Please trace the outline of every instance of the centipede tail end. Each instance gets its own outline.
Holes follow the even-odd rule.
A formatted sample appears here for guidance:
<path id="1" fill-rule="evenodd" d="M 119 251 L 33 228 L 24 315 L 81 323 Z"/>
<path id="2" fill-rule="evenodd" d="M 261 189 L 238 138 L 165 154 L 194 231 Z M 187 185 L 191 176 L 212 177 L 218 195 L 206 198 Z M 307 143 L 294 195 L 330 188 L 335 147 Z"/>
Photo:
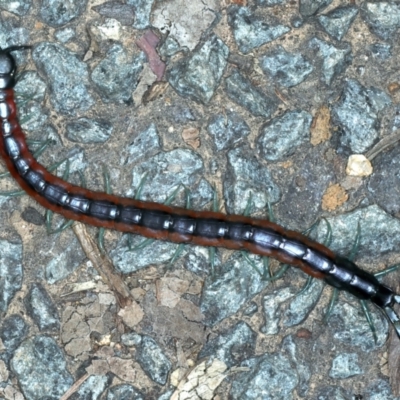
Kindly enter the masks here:
<path id="1" fill-rule="evenodd" d="M 166 240 L 184 245 L 189 243 L 211 248 L 222 247 L 233 250 L 240 250 L 266 257 L 273 257 L 284 264 L 279 271 L 268 277 L 263 271 L 262 278 L 271 281 L 281 277 L 289 265 L 300 268 L 311 277 L 322 279 L 337 290 L 343 290 L 352 294 L 363 302 L 370 301 L 381 309 L 393 326 L 400 339 L 400 318 L 394 309 L 395 304 L 400 304 L 400 296 L 379 281 L 375 275 L 358 267 L 352 260 L 354 253 L 348 258 L 337 255 L 325 245 L 313 241 L 304 235 L 284 228 L 271 221 L 252 218 L 248 216 L 226 215 L 220 212 L 214 195 L 214 211 L 196 211 L 169 205 L 176 192 L 163 204 L 143 201 L 139 199 L 145 180 L 146 174 L 141 182 L 134 198 L 124 198 L 108 193 L 94 192 L 82 187 L 74 185 L 55 175 L 36 161 L 29 149 L 17 117 L 17 108 L 14 95 L 15 77 L 17 69 L 16 62 L 11 53 L 15 51 L 31 49 L 31 46 L 12 46 L 0 50 L 0 155 L 9 171 L 24 191 L 44 207 L 69 219 L 78 221 L 102 228 L 115 229 L 126 233 L 139 234 L 148 238 L 136 248 L 141 248 L 155 240 Z M 376 335 L 368 310 L 364 312 L 368 320 L 375 339 Z M 393 271 L 394 266 L 378 274 L 381 275 Z M 327 244 L 330 240 L 328 233 Z"/>
<path id="2" fill-rule="evenodd" d="M 392 305 L 384 307 L 382 309 L 389 320 L 392 324 L 399 338 L 400 338 L 400 318 L 396 312 L 394 310 Z M 395 295 L 394 297 L 393 295 L 394 303 L 400 304 L 400 295 Z"/>

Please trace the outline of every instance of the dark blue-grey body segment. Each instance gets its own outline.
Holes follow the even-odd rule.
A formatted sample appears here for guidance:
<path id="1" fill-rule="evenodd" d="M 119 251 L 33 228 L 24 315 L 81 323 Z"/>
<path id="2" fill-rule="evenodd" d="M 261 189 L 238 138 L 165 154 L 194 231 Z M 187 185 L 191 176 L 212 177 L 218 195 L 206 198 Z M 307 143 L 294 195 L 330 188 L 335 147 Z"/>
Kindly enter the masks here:
<path id="1" fill-rule="evenodd" d="M 36 192 L 40 193 L 47 201 L 57 204 L 75 212 L 103 220 L 113 220 L 127 224 L 133 224 L 156 231 L 168 230 L 169 232 L 185 235 L 232 241 L 248 242 L 275 253 L 279 252 L 305 263 L 314 271 L 323 275 L 325 281 L 330 285 L 349 292 L 362 300 L 371 300 L 381 308 L 392 305 L 394 293 L 381 283 L 371 274 L 361 269 L 349 260 L 338 256 L 334 259 L 328 257 L 324 254 L 302 242 L 285 236 L 280 232 L 269 229 L 248 224 L 210 218 L 193 218 L 161 211 L 142 208 L 125 207 L 108 201 L 93 200 L 66 192 L 62 187 L 46 182 L 38 172 L 31 170 L 24 173 L 23 178 Z M 21 162 L 20 153 L 17 142 L 12 140 L 5 140 L 5 147 L 9 157 L 13 159 L 16 166 Z"/>
<path id="2" fill-rule="evenodd" d="M 14 85 L 15 61 L 9 53 L 26 47 L 14 47 L 0 51 L 0 154 L 11 174 L 25 191 L 43 206 L 68 218 L 101 227 L 139 234 L 150 238 L 202 245 L 224 247 L 235 250 L 246 250 L 253 253 L 271 257 L 300 268 L 310 275 L 324 280 L 333 287 L 350 292 L 359 299 L 370 300 L 384 311 L 400 337 L 400 320 L 393 310 L 393 305 L 400 302 L 400 297 L 389 288 L 382 284 L 371 274 L 361 269 L 350 260 L 336 255 L 329 249 L 296 232 L 286 230 L 275 223 L 242 216 L 230 216 L 219 213 L 188 210 L 154 203 L 122 198 L 104 193 L 99 193 L 75 186 L 53 175 L 34 159 L 26 144 L 25 137 L 17 120 L 13 89 Z"/>
<path id="3" fill-rule="evenodd" d="M 155 210 L 125 206 L 107 201 L 95 200 L 67 192 L 64 188 L 52 183 L 46 182 L 40 173 L 27 167 L 27 163 L 22 159 L 18 143 L 12 136 L 4 137 L 4 146 L 8 155 L 12 159 L 16 169 L 21 172 L 22 179 L 34 190 L 48 201 L 69 210 L 105 221 L 113 220 L 127 224 L 133 224 L 156 231 L 163 231 L 167 230 L 172 233 L 212 239 L 223 239 L 227 241 L 233 241 L 248 242 L 255 246 L 265 249 L 276 255 L 280 253 L 304 263 L 313 271 L 322 275 L 324 280 L 330 285 L 349 292 L 361 299 L 370 300 L 382 308 L 393 304 L 393 292 L 385 286 L 379 283 L 373 275 L 361 269 L 348 259 L 340 257 L 330 258 L 315 248 L 311 248 L 305 243 L 286 236 L 278 231 L 244 223 L 234 222 L 221 219 L 205 218 L 191 218 L 185 215 L 181 215 Z"/>

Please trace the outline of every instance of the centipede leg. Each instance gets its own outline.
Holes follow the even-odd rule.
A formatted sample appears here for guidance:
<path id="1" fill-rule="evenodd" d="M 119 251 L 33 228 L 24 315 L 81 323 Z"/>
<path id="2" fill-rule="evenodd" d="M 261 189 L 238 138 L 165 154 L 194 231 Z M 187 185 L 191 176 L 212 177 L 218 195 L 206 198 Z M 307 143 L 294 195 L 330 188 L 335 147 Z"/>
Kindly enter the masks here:
<path id="1" fill-rule="evenodd" d="M 331 315 L 338 297 L 339 293 L 338 289 L 334 288 L 332 294 L 332 295 L 327 308 L 325 315 L 323 319 L 324 323 L 327 323 Z M 360 225 L 358 222 L 357 230 L 354 242 L 348 258 L 350 261 L 354 260 L 359 248 L 361 240 L 361 230 Z M 332 235 L 332 231 L 330 223 L 325 219 L 324 219 L 327 225 L 327 229 L 329 238 L 325 243 L 325 245 L 329 246 L 331 241 Z M 375 327 L 371 328 L 371 329 L 375 330 Z M 373 324 L 372 319 L 370 319 L 372 324 Z"/>
<path id="2" fill-rule="evenodd" d="M 32 143 L 36 144 L 40 144 L 40 147 L 33 154 L 33 155 L 36 159 L 40 154 L 42 154 L 46 147 L 50 144 L 51 140 L 42 141 L 38 141 L 37 140 L 29 142 L 32 144 Z M 10 192 L 0 192 L 0 196 L 9 197 L 13 197 L 22 196 L 25 192 L 21 190 L 14 190 Z M 49 172 L 53 171 L 64 162 L 66 161 L 64 160 L 63 160 L 49 167 Z M 10 176 L 10 172 L 7 171 L 0 174 L 0 179 Z"/>
<path id="3" fill-rule="evenodd" d="M 27 143 L 30 144 L 38 144 L 41 146 L 33 153 L 33 157 L 35 158 L 38 158 L 43 152 L 46 148 L 51 142 L 51 140 L 41 141 L 28 141 L 27 139 Z M 10 172 L 8 171 L 0 174 L 0 179 L 2 179 L 11 176 Z M 3 195 L 8 195 L 6 194 L 5 194 Z M 19 190 L 18 193 L 20 192 Z"/>
<path id="4" fill-rule="evenodd" d="M 245 209 L 243 213 L 244 216 L 250 216 L 252 210 L 253 204 L 252 198 L 252 194 L 251 191 L 245 208 Z"/>
<path id="5" fill-rule="evenodd" d="M 105 192 L 108 194 L 112 194 L 112 191 L 110 181 L 110 176 L 106 167 L 103 164 L 102 168 L 102 172 L 104 185 Z M 101 227 L 100 229 L 99 227 L 98 240 L 98 246 L 100 250 L 101 254 L 105 254 L 104 239 L 105 232 L 105 228 Z"/>
<path id="6" fill-rule="evenodd" d="M 80 185 L 81 187 L 86 188 L 86 180 L 83 173 L 79 170 L 80 171 L 77 171 L 80 181 Z"/>
<path id="7" fill-rule="evenodd" d="M 332 292 L 332 295 L 330 300 L 326 311 L 324 316 L 323 321 L 325 324 L 327 323 L 331 315 L 334 308 L 339 294 L 339 290 L 335 288 L 334 288 Z"/>
<path id="8" fill-rule="evenodd" d="M 312 283 L 314 278 L 312 276 L 308 276 L 306 281 L 302 288 L 301 289 L 295 296 L 299 296 L 301 295 L 309 289 Z"/>
<path id="9" fill-rule="evenodd" d="M 272 279 L 274 276 L 271 267 L 270 263 L 270 259 L 267 257 L 262 257 L 263 270 L 262 275 L 262 280 L 269 280 L 267 279 L 274 280 Z"/>
<path id="10" fill-rule="evenodd" d="M 46 149 L 53 141 L 51 139 L 47 139 L 47 140 L 43 142 L 43 143 L 33 154 L 34 158 L 37 159 Z"/>
<path id="11" fill-rule="evenodd" d="M 47 210 L 45 215 L 46 221 L 46 230 L 48 234 L 54 234 L 59 233 L 65 230 L 70 227 L 73 223 L 75 221 L 71 220 L 67 220 L 58 228 L 53 230 L 51 226 L 52 224 L 53 212 L 49 210 Z M 56 163 L 51 166 L 50 165 L 51 170 L 55 170 L 56 169 L 65 161 L 66 163 L 65 169 L 63 175 L 63 179 L 68 179 L 70 171 L 70 163 L 68 159 L 66 159 Z"/>
<path id="12" fill-rule="evenodd" d="M 179 258 L 183 251 L 185 247 L 185 245 L 186 244 L 182 243 L 177 246 L 177 247 L 174 254 L 168 264 L 167 266 L 169 269 L 178 258 Z M 190 209 L 191 205 L 191 194 L 190 190 L 185 187 L 184 189 L 185 191 L 185 207 L 186 209 Z"/>
<path id="13" fill-rule="evenodd" d="M 327 225 L 327 232 L 324 239 L 322 243 L 328 247 L 332 239 L 332 231 L 331 226 L 327 220 L 325 220 L 325 221 Z M 311 285 L 314 278 L 312 276 L 308 276 L 305 284 L 302 288 L 295 296 L 299 296 L 308 290 Z M 318 218 L 318 220 L 314 222 L 311 226 L 304 231 L 302 233 L 308 236 L 318 225 L 319 225 L 320 221 Z"/>
<path id="14" fill-rule="evenodd" d="M 128 247 L 129 251 L 137 251 L 142 249 L 148 246 L 153 243 L 156 239 L 149 238 L 144 240 L 136 246 L 132 248 L 130 244 L 128 242 Z M 169 195 L 163 204 L 166 205 L 170 205 L 175 198 L 181 186 L 182 185 L 178 185 L 176 189 L 173 191 L 171 195 Z M 143 183 L 141 182 L 139 186 Z M 141 192 L 142 188 L 140 188 Z"/>
<path id="15" fill-rule="evenodd" d="M 243 257 L 256 272 L 263 278 L 263 274 L 259 269 L 254 262 L 249 256 L 249 254 L 245 251 L 241 251 L 241 253 Z M 251 213 L 253 205 L 252 198 L 252 194 L 251 192 L 247 201 L 245 209 L 243 213 L 244 216 L 249 216 Z"/>
<path id="16" fill-rule="evenodd" d="M 146 172 L 142 177 L 139 183 L 139 185 L 136 191 L 134 198 L 136 200 L 140 200 L 143 188 L 147 179 L 148 173 Z"/>
<path id="17" fill-rule="evenodd" d="M 373 321 L 371 314 L 365 301 L 364 300 L 360 300 L 360 304 L 368 324 L 372 332 L 374 339 L 375 343 L 377 343 L 377 339 L 376 328 Z M 348 258 L 352 261 L 353 261 L 357 253 L 360 246 L 361 240 L 361 229 L 359 221 L 357 225 L 357 230 L 355 240 Z"/>
<path id="18" fill-rule="evenodd" d="M 11 176 L 10 172 L 8 171 L 6 172 L 0 173 L 0 179 L 1 179 Z"/>
<path id="19" fill-rule="evenodd" d="M 59 228 L 53 229 L 51 228 L 52 222 L 53 213 L 51 211 L 47 210 L 45 216 L 46 226 L 46 230 L 47 234 L 56 234 L 61 232 L 65 230 L 71 226 L 75 222 L 72 220 L 68 220 L 63 223 Z"/>
<path id="20" fill-rule="evenodd" d="M 98 237 L 98 246 L 100 250 L 101 254 L 105 254 L 104 240 L 105 230 L 104 228 L 99 228 Z"/>
<path id="21" fill-rule="evenodd" d="M 288 264 L 283 264 L 270 279 L 272 281 L 278 280 L 279 279 L 283 277 L 283 276 L 290 267 Z"/>
<path id="22" fill-rule="evenodd" d="M 244 251 L 242 251 L 242 254 L 244 258 L 255 271 L 262 277 L 263 277 L 263 275 L 262 273 L 256 265 L 253 260 L 251 260 L 248 253 Z M 267 279 L 269 279 L 268 277 Z"/>
<path id="23" fill-rule="evenodd" d="M 270 261 L 269 263 L 269 258 L 265 257 L 263 257 L 263 275 L 264 279 L 267 277 L 272 280 L 277 280 L 272 278 L 274 278 L 273 270 L 272 272 Z M 268 198 L 266 206 L 267 204 L 268 217 L 269 221 L 274 222 L 275 222 L 275 218 L 272 207 L 271 203 Z"/>
<path id="24" fill-rule="evenodd" d="M 26 194 L 26 192 L 25 191 L 21 191 L 15 190 L 17 191 L 4 192 L 0 192 L 0 196 L 7 197 L 17 197 Z"/>
<path id="25" fill-rule="evenodd" d="M 376 278 L 380 278 L 397 270 L 400 269 L 400 263 L 391 266 L 381 271 L 374 274 L 374 275 Z"/>
<path id="26" fill-rule="evenodd" d="M 47 169 L 51 172 L 56 170 L 59 166 L 63 164 L 63 163 L 68 161 L 68 159 L 64 159 L 62 160 L 51 165 L 51 166 Z"/>
<path id="27" fill-rule="evenodd" d="M 350 253 L 348 257 L 349 260 L 354 261 L 355 257 L 358 252 L 360 246 L 361 240 L 361 229 L 359 221 L 357 225 L 357 230 L 354 242 Z"/>
<path id="28" fill-rule="evenodd" d="M 128 251 L 132 252 L 137 251 L 143 248 L 144 248 L 154 242 L 154 239 L 146 239 L 143 241 L 138 245 L 134 247 L 132 247 L 132 239 L 130 234 L 128 237 Z M 148 173 L 146 172 L 142 177 L 136 190 L 136 192 L 134 198 L 136 200 L 140 200 L 142 193 L 142 191 L 147 179 Z"/>
<path id="29" fill-rule="evenodd" d="M 216 251 L 215 247 L 209 247 L 208 251 L 209 255 L 210 266 L 211 272 L 211 276 L 214 277 L 215 275 L 215 263 Z M 219 208 L 219 206 L 218 195 L 215 187 L 214 186 L 213 191 L 212 211 L 217 212 L 218 212 Z"/>
<path id="30" fill-rule="evenodd" d="M 360 300 L 360 304 L 368 324 L 371 330 L 374 340 L 374 341 L 376 345 L 378 340 L 377 335 L 375 325 L 373 321 L 371 313 L 365 300 Z"/>
<path id="31" fill-rule="evenodd" d="M 241 252 L 245 259 L 250 265 L 261 277 L 262 281 L 273 281 L 273 275 L 269 261 L 268 257 L 262 257 L 263 270 L 261 272 L 254 262 L 249 256 L 247 252 L 243 251 Z M 252 196 L 251 191 L 243 214 L 245 216 L 250 216 L 253 205 Z M 267 201 L 268 215 L 270 221 L 273 221 L 274 217 L 271 205 L 269 201 Z"/>
<path id="32" fill-rule="evenodd" d="M 40 148 L 36 150 L 33 154 L 34 158 L 37 158 L 50 143 L 52 141 L 48 140 L 44 141 L 31 140 L 27 140 L 27 144 L 30 145 L 40 145 Z M 0 179 L 2 179 L 11 176 L 10 172 L 8 170 L 7 172 L 1 173 L 0 174 Z"/>
<path id="33" fill-rule="evenodd" d="M 155 239 L 147 239 L 142 242 L 138 245 L 134 247 L 132 247 L 132 238 L 130 234 L 128 237 L 128 244 L 127 242 L 128 247 L 128 251 L 133 252 L 141 249 L 147 246 L 152 243 Z M 141 179 L 135 193 L 134 198 L 136 200 L 140 200 L 142 193 L 142 191 L 147 179 L 148 173 L 146 172 L 141 178 Z"/>

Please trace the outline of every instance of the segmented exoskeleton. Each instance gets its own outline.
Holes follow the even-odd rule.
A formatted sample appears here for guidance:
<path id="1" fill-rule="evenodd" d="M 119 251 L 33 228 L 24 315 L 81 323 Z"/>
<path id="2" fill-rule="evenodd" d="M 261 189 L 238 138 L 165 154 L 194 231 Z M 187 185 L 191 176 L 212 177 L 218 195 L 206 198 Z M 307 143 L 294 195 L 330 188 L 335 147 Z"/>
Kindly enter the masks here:
<path id="1" fill-rule="evenodd" d="M 92 225 L 141 235 L 150 238 L 180 243 L 189 243 L 205 246 L 221 247 L 237 250 L 245 250 L 252 253 L 275 258 L 282 262 L 299 268 L 309 275 L 323 280 L 335 288 L 349 292 L 361 300 L 369 300 L 384 311 L 400 338 L 400 321 L 393 309 L 394 303 L 400 303 L 400 297 L 389 288 L 379 282 L 375 276 L 361 269 L 351 260 L 335 254 L 328 248 L 297 232 L 288 230 L 270 221 L 235 215 L 226 215 L 218 212 L 196 211 L 96 192 L 71 184 L 52 174 L 36 161 L 27 146 L 25 138 L 17 118 L 14 91 L 16 66 L 11 51 L 26 49 L 26 46 L 14 46 L 0 51 L 0 118 L 1 124 L 0 153 L 9 171 L 22 188 L 27 193 L 45 208 L 60 214 L 69 219 L 83 222 Z"/>

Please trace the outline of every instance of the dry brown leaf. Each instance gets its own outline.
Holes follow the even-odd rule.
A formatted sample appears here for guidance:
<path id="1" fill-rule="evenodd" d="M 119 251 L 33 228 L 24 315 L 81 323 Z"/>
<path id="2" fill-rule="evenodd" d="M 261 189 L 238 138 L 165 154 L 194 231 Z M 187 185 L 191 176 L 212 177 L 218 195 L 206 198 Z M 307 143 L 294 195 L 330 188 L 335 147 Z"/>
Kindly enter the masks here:
<path id="1" fill-rule="evenodd" d="M 220 360 L 214 359 L 211 363 L 204 361 L 193 368 L 179 383 L 176 390 L 171 397 L 170 400 L 189 400 L 187 399 L 209 400 L 213 399 L 215 391 L 228 374 L 227 373 L 227 365 Z"/>
<path id="2" fill-rule="evenodd" d="M 135 328 L 142 320 L 144 316 L 144 313 L 142 309 L 138 303 L 134 302 L 131 302 L 133 303 L 121 309 L 118 313 L 118 314 L 126 325 L 131 328 Z"/>
<path id="3" fill-rule="evenodd" d="M 333 211 L 344 203 L 348 200 L 348 195 L 344 189 L 338 184 L 334 184 L 329 186 L 325 192 L 322 198 L 322 209 L 328 211 Z"/>
<path id="4" fill-rule="evenodd" d="M 393 83 L 389 83 L 388 87 L 388 91 L 393 95 L 394 94 L 400 90 L 400 84 L 397 82 L 391 82 Z"/>
<path id="5" fill-rule="evenodd" d="M 318 109 L 312 122 L 311 129 L 310 127 L 311 138 L 310 140 L 311 144 L 315 146 L 323 142 L 327 141 L 331 137 L 330 128 L 330 109 L 324 105 Z"/>
<path id="6" fill-rule="evenodd" d="M 147 104 L 152 101 L 162 96 L 168 87 L 170 83 L 162 81 L 161 82 L 157 81 L 152 84 L 144 93 L 142 99 L 143 104 Z"/>
<path id="7" fill-rule="evenodd" d="M 187 144 L 193 148 L 196 149 L 200 147 L 200 140 L 199 135 L 200 133 L 198 129 L 193 127 L 187 127 L 189 128 L 185 128 L 182 132 L 182 137 L 186 144 Z"/>

